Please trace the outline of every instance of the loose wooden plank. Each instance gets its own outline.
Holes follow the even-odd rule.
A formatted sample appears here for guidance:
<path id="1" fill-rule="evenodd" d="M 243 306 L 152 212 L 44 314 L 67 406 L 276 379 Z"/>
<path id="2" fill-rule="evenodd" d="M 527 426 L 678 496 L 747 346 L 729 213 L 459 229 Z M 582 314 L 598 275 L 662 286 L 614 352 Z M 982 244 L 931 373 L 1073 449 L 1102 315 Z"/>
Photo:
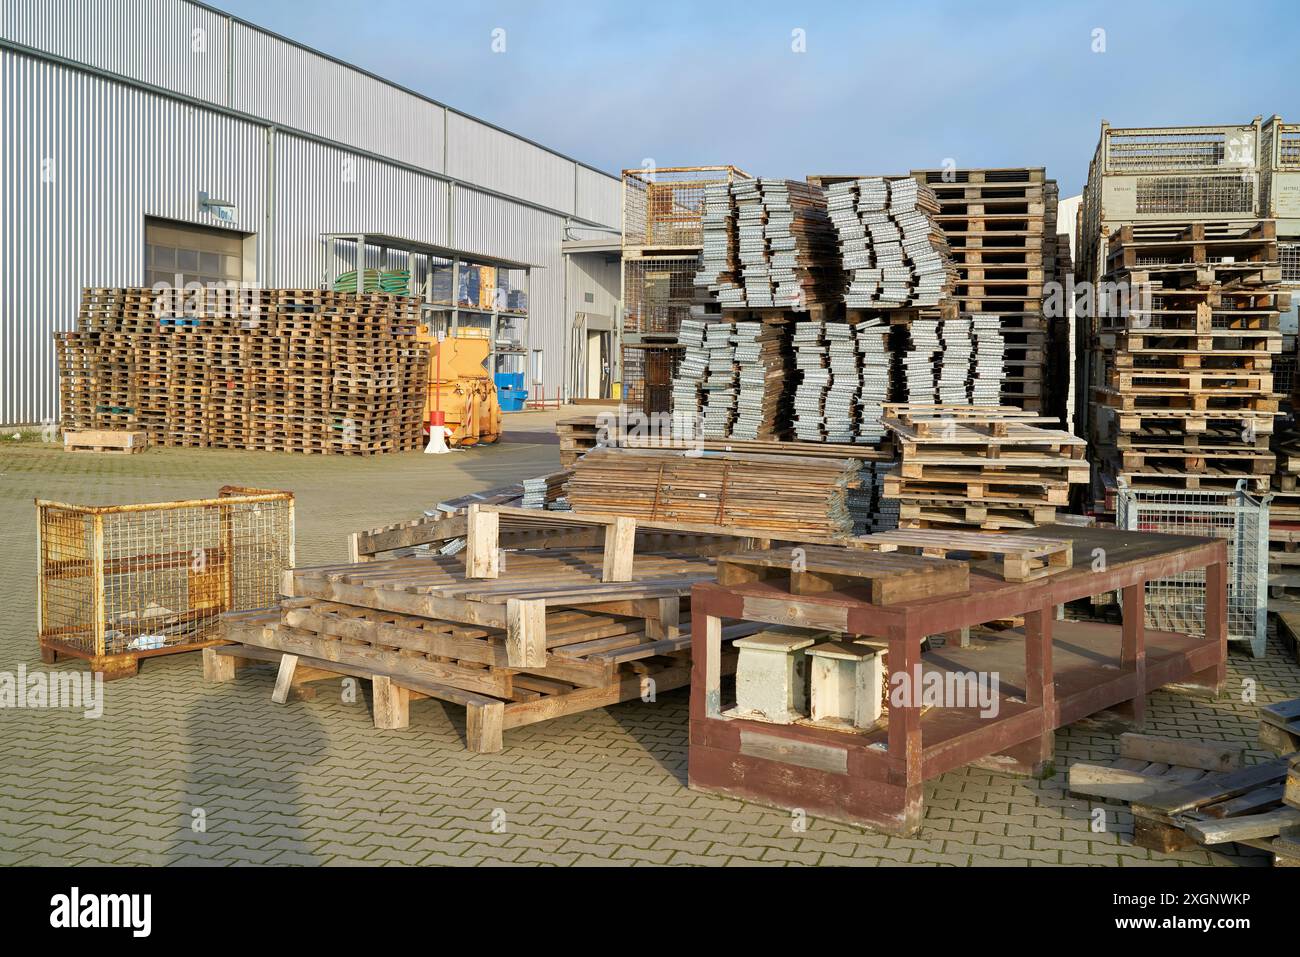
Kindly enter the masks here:
<path id="1" fill-rule="evenodd" d="M 1123 733 L 1119 739 L 1120 753 L 1122 757 L 1202 769 L 1209 771 L 1227 771 L 1243 767 L 1244 749 L 1226 744 L 1160 737 L 1135 733 Z"/>
<path id="2" fill-rule="evenodd" d="M 1186 832 L 1201 844 L 1212 845 L 1230 842 L 1238 842 L 1276 836 L 1285 827 L 1300 824 L 1300 810 L 1288 807 L 1258 814 L 1252 814 L 1229 818 L 1200 821 L 1189 821 L 1185 826 Z"/>
<path id="3" fill-rule="evenodd" d="M 1169 816 L 1195 809 L 1207 804 L 1235 797 L 1253 789 L 1282 781 L 1286 776 L 1287 763 L 1283 760 L 1274 760 L 1257 765 L 1241 769 L 1211 780 L 1197 782 L 1186 786 L 1170 788 L 1143 801 L 1143 806 Z"/>

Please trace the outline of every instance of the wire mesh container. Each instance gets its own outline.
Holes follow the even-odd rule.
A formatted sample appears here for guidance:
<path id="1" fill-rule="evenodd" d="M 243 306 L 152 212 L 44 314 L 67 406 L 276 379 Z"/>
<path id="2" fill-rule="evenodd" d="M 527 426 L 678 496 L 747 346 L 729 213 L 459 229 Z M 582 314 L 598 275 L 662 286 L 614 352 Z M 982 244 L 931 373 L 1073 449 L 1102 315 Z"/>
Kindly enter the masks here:
<path id="1" fill-rule="evenodd" d="M 1248 644 L 1254 657 L 1265 654 L 1267 628 L 1269 495 L 1257 500 L 1246 493 L 1243 482 L 1233 491 L 1166 492 L 1131 488 L 1121 481 L 1117 491 L 1116 527 L 1130 530 L 1223 539 L 1228 542 L 1228 640 Z M 1205 635 L 1205 570 L 1201 569 L 1146 583 L 1146 626 L 1152 629 L 1192 635 Z"/>
<path id="2" fill-rule="evenodd" d="M 92 667 L 114 659 L 189 650 L 214 640 L 222 613 L 271 606 L 278 598 L 281 571 L 292 567 L 294 559 L 294 496 L 291 492 L 226 486 L 212 499 L 110 506 L 82 506 L 37 499 L 39 572 L 38 619 L 42 655 L 48 662 L 61 655 L 92 659 Z"/>
<path id="3" fill-rule="evenodd" d="M 624 262 L 624 331 L 647 335 L 677 335 L 682 319 L 688 318 L 696 295 L 694 281 L 698 266 L 698 255 L 685 256 L 660 256 L 631 259 Z"/>
<path id="4" fill-rule="evenodd" d="M 702 219 L 705 188 L 711 185 L 749 178 L 748 174 L 731 166 L 710 166 L 657 168 L 649 167 L 623 170 L 624 213 L 623 218 L 624 246 L 700 246 L 702 242 Z"/>

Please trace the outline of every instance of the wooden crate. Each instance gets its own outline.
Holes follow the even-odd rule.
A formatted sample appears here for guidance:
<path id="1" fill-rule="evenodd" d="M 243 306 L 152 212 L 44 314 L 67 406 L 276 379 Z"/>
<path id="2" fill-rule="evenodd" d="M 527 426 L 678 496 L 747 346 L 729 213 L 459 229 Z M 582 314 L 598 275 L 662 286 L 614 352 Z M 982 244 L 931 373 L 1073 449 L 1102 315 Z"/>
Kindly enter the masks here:
<path id="1" fill-rule="evenodd" d="M 64 431 L 64 450 L 69 451 L 81 451 L 129 454 L 143 452 L 148 446 L 147 432 L 142 431 L 125 431 L 88 429 Z"/>

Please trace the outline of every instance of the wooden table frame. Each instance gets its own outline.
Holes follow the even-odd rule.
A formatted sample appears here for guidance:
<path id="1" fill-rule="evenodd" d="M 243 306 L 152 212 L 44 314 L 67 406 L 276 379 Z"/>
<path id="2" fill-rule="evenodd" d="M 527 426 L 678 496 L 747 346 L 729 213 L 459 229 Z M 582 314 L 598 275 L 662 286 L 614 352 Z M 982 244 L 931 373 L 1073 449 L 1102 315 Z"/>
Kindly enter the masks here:
<path id="1" fill-rule="evenodd" d="M 969 763 L 1013 773 L 1044 774 L 1054 756 L 1054 730 L 1101 711 L 1115 708 L 1139 727 L 1144 719 L 1146 693 L 1172 683 L 1217 695 L 1225 681 L 1227 645 L 1227 551 L 1222 540 L 1050 525 L 1032 534 L 1070 541 L 1075 552 L 1073 569 L 1031 583 L 1007 583 L 990 568 L 972 566 L 970 593 L 877 607 L 843 592 L 797 597 L 769 582 L 695 585 L 691 596 L 694 621 L 689 770 L 690 787 L 900 833 L 915 832 L 923 817 L 923 782 Z M 725 717 L 721 691 L 722 619 L 790 625 L 885 639 L 890 679 L 919 667 L 969 670 L 949 659 L 997 647 L 1004 658 L 1023 649 L 1023 698 L 1003 693 L 998 715 L 983 718 L 972 709 L 934 708 L 923 713 L 918 703 L 890 708 L 886 729 L 859 734 Z M 1206 635 L 1201 638 L 1147 631 L 1144 624 L 1145 583 L 1203 567 L 1206 571 Z M 1116 590 L 1122 591 L 1123 625 L 1056 621 L 1056 609 L 1065 602 Z M 964 652 L 963 628 L 1020 615 L 1025 634 Z M 922 640 L 934 634 L 953 638 L 937 653 L 922 655 Z M 1056 657 L 1069 660 L 1069 669 L 1057 673 Z M 923 724 L 928 725 L 934 740 L 923 741 Z"/>

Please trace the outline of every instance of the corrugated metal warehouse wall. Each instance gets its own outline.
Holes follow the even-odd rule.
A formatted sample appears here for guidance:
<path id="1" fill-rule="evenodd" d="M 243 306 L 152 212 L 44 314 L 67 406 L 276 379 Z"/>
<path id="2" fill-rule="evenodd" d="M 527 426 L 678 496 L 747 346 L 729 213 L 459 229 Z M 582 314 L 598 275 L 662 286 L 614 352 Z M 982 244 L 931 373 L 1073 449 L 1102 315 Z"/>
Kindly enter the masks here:
<path id="1" fill-rule="evenodd" d="M 38 422 L 57 416 L 57 386 L 51 332 L 74 327 L 81 286 L 128 286 L 143 283 L 144 219 L 156 217 L 256 234 L 259 282 L 274 286 L 316 286 L 323 277 L 322 232 L 379 232 L 538 265 L 531 278 L 530 347 L 543 350 L 540 373 L 551 396 L 564 378 L 565 284 L 561 246 L 567 221 L 619 228 L 620 186 L 618 179 L 206 7 L 180 0 L 101 0 L 81 3 L 84 16 L 47 0 L 0 0 L 0 276 L 0 423 Z M 235 204 L 234 220 L 223 223 L 200 207 L 200 191 Z"/>

